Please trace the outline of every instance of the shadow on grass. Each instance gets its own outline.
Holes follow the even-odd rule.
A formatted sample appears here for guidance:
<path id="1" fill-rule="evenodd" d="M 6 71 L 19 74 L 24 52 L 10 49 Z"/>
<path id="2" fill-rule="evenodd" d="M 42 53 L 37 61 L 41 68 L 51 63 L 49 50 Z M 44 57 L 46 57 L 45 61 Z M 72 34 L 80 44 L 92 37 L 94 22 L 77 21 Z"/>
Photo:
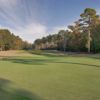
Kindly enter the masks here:
<path id="1" fill-rule="evenodd" d="M 99 60 L 100 59 L 100 55 L 91 55 L 93 56 L 88 56 L 88 58 L 97 59 Z"/>
<path id="2" fill-rule="evenodd" d="M 28 53 L 41 56 L 50 57 L 64 57 L 65 56 L 64 53 L 55 51 L 43 51 L 39 50 L 41 51 L 28 51 Z"/>
<path id="3" fill-rule="evenodd" d="M 45 59 L 40 58 L 42 59 L 29 59 L 31 58 L 27 59 L 21 58 L 22 59 L 18 58 L 5 58 L 1 60 L 5 61 L 9 61 L 13 63 L 25 64 L 32 65 L 43 65 L 51 63 L 56 63 L 63 64 L 67 64 L 80 65 L 87 66 L 96 67 L 100 67 L 100 65 L 90 64 L 83 63 L 75 62 L 61 61 L 59 60 L 61 59 L 55 59 L 57 58 L 53 59 L 54 58 L 48 59 L 49 58 Z"/>
<path id="4" fill-rule="evenodd" d="M 1 60 L 5 61 L 9 61 L 13 63 L 25 64 L 32 65 L 42 65 L 53 62 L 56 60 L 54 59 L 32 59 L 28 58 L 30 59 L 18 58 L 4 58 Z"/>
<path id="5" fill-rule="evenodd" d="M 12 82 L 6 79 L 4 79 L 0 78 L 0 100 L 45 100 L 41 98 L 40 97 L 25 90 L 21 89 L 13 89 L 15 88 L 12 89 L 11 87 L 11 90 L 9 86 Z"/>
<path id="6" fill-rule="evenodd" d="M 61 63 L 70 64 L 79 65 L 83 65 L 93 67 L 100 67 L 100 65 L 88 64 L 83 63 L 71 62 L 55 62 L 57 63 Z"/>
<path id="7" fill-rule="evenodd" d="M 71 57 L 84 57 L 92 59 L 100 59 L 100 54 L 79 54 L 75 53 L 71 54 L 73 53 L 68 53 L 68 55 L 64 55 L 62 52 L 60 56 L 60 52 L 59 55 L 57 51 L 51 51 L 53 52 L 49 51 L 43 52 L 44 51 L 39 52 L 41 51 L 35 52 L 30 51 L 32 52 L 30 52 L 29 53 L 41 56 L 45 56 L 46 58 L 45 59 L 39 58 L 26 58 L 28 59 L 24 58 L 18 58 L 14 57 L 16 58 L 12 57 L 4 58 L 1 60 L 5 61 L 9 61 L 13 63 L 25 64 L 32 65 L 43 65 L 51 63 L 60 63 L 67 64 L 71 64 L 75 65 L 73 64 L 80 65 L 91 66 L 96 67 L 100 67 L 100 65 L 92 64 L 86 64 L 85 62 L 81 63 L 76 61 L 77 62 L 63 61 L 65 62 L 61 61 L 58 60 L 61 60 L 57 58 Z"/>

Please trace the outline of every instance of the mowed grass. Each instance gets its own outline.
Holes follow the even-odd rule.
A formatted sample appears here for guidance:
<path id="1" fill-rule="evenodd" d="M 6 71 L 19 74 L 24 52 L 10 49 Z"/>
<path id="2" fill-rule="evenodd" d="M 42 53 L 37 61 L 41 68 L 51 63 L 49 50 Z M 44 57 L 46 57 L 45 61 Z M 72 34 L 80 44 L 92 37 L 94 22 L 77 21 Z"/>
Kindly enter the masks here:
<path id="1" fill-rule="evenodd" d="M 0 100 L 100 100 L 100 61 L 99 56 L 86 56 L 88 57 L 82 56 L 61 56 L 41 55 L 34 55 L 33 53 L 33 56 L 27 57 L 14 57 L 2 58 L 0 61 Z"/>

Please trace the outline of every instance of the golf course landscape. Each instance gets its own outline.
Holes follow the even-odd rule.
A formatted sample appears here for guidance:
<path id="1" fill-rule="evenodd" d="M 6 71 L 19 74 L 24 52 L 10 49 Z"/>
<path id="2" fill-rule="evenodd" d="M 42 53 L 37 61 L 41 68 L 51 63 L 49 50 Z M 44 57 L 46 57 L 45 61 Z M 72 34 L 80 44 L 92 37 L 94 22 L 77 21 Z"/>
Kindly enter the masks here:
<path id="1" fill-rule="evenodd" d="M 4 51 L 1 53 L 3 53 L 7 54 L 4 56 L 0 55 L 0 100 L 100 100 L 100 55 L 98 54 L 93 55 L 91 54 L 65 54 L 65 55 L 52 52 L 48 52 L 46 51 L 42 53 L 30 53 L 26 51 Z M 13 55 L 17 54 L 16 55 L 16 56 Z"/>
<path id="2" fill-rule="evenodd" d="M 100 0 L 0 0 L 0 100 L 100 100 Z"/>

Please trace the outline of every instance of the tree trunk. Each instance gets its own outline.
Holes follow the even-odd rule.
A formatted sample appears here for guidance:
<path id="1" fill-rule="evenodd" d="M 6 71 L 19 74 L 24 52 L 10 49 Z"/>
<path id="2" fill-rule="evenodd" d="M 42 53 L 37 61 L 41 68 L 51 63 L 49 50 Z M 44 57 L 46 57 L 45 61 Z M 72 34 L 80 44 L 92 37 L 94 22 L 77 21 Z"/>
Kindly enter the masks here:
<path id="1" fill-rule="evenodd" d="M 64 34 L 64 36 L 63 40 L 64 38 L 63 43 L 63 49 L 65 54 L 66 52 L 66 36 Z"/>
<path id="2" fill-rule="evenodd" d="M 88 44 L 87 42 L 88 48 L 88 53 L 90 53 L 91 47 L 91 34 L 89 29 L 88 32 Z"/>

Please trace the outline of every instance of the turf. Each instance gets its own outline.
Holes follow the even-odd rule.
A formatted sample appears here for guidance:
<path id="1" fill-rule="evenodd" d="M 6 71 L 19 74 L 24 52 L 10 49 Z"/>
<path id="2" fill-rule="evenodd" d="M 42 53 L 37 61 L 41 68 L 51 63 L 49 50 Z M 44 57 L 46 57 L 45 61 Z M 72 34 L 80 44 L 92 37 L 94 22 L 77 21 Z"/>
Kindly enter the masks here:
<path id="1" fill-rule="evenodd" d="M 83 57 L 85 56 L 65 56 L 67 57 L 61 56 L 41 55 L 36 55 L 32 54 L 34 55 L 30 57 L 12 57 L 4 58 L 0 60 L 0 100 L 100 100 L 100 59 L 99 57 L 91 56 Z"/>

